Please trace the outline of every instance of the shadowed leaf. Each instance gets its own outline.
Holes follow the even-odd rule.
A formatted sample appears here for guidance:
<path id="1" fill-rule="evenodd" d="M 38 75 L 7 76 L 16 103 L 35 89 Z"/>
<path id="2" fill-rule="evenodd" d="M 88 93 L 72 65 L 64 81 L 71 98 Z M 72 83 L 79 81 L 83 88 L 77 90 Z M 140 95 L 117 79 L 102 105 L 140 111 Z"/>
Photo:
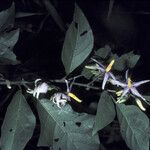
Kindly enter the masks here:
<path id="1" fill-rule="evenodd" d="M 122 71 L 128 68 L 134 68 L 140 57 L 139 55 L 135 55 L 132 50 L 131 52 L 124 54 L 120 57 L 118 57 L 115 53 L 112 57 L 116 60 L 115 61 L 113 68 L 118 71 Z"/>
<path id="2" fill-rule="evenodd" d="M 2 32 L 8 28 L 12 27 L 10 28 L 12 28 L 14 24 L 15 16 L 15 6 L 13 2 L 11 6 L 11 7 L 7 9 L 0 12 L 0 32 Z"/>
<path id="3" fill-rule="evenodd" d="M 83 113 L 81 114 L 74 112 L 71 107 L 67 105 L 61 109 L 51 103 L 49 100 L 44 99 L 39 101 L 38 102 L 37 109 L 38 111 L 41 123 L 41 132 L 38 144 L 38 146 L 48 146 L 53 149 L 69 150 L 80 150 L 84 148 L 84 149 L 89 150 L 98 150 L 99 148 L 99 139 L 97 134 L 93 136 L 92 137 L 92 132 L 94 120 L 94 116 Z M 64 127 L 64 123 L 65 121 L 65 125 Z"/>
<path id="4" fill-rule="evenodd" d="M 30 108 L 24 97 L 19 90 L 14 96 L 12 100 L 7 109 L 7 110 L 3 124 L 1 130 L 1 150 L 23 150 L 25 146 L 30 139 L 33 133 L 35 126 L 36 122 L 35 117 Z"/>
<path id="5" fill-rule="evenodd" d="M 19 63 L 19 61 L 17 61 L 16 56 L 13 52 L 12 50 L 16 43 L 17 43 L 19 36 L 19 29 L 15 30 L 14 30 L 8 33 L 5 33 L 0 35 L 0 64 L 6 64 L 4 65 L 8 64 L 6 65 L 10 64 L 14 65 Z"/>
<path id="6" fill-rule="evenodd" d="M 117 115 L 119 120 L 121 132 L 123 138 L 130 149 L 135 150 L 149 150 L 149 118 L 137 107 L 133 105 L 127 106 L 123 104 L 118 104 L 116 105 L 117 109 Z"/>
<path id="7" fill-rule="evenodd" d="M 62 52 L 62 61 L 64 65 L 67 74 L 68 74 L 78 67 L 88 56 L 91 53 L 93 46 L 94 41 L 92 31 L 86 18 L 80 8 L 76 5 L 75 4 L 75 9 L 74 16 L 73 20 L 66 34 Z"/>
<path id="8" fill-rule="evenodd" d="M 111 98 L 107 92 L 103 92 L 101 95 L 98 105 L 97 111 L 96 115 L 95 122 L 93 130 L 93 134 L 98 133 L 96 132 L 102 129 L 112 122 L 114 119 L 116 114 L 115 109 L 113 102 Z"/>

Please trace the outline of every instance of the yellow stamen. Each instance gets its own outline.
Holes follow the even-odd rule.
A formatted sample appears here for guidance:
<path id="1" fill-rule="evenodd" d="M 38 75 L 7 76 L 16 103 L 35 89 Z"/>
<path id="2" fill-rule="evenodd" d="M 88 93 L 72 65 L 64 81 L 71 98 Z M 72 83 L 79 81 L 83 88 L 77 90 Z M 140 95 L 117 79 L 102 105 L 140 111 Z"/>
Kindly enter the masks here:
<path id="1" fill-rule="evenodd" d="M 83 101 L 81 100 L 77 97 L 77 96 L 72 93 L 70 93 L 69 91 L 68 96 L 72 98 L 76 101 L 80 103 Z"/>
<path id="2" fill-rule="evenodd" d="M 114 65 L 115 60 L 113 59 L 107 67 L 105 71 L 108 72 L 112 69 L 113 63 Z"/>
<path id="3" fill-rule="evenodd" d="M 132 86 L 132 81 L 129 77 L 127 80 L 128 88 L 131 88 Z"/>
<path id="4" fill-rule="evenodd" d="M 143 105 L 141 101 L 142 100 L 136 99 L 136 102 L 139 107 L 142 111 L 146 111 L 146 109 Z"/>

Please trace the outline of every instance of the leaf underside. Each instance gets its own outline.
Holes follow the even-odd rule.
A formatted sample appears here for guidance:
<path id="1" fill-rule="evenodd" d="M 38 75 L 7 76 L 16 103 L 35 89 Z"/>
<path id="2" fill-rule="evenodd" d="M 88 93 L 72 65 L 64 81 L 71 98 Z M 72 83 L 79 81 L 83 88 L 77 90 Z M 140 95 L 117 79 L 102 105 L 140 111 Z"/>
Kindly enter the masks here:
<path id="1" fill-rule="evenodd" d="M 82 150 L 83 148 L 87 150 L 98 150 L 99 148 L 99 139 L 97 134 L 93 136 L 92 135 L 92 131 L 94 120 L 94 116 L 89 115 L 84 113 L 80 114 L 73 111 L 69 105 L 67 105 L 61 109 L 59 108 L 48 100 L 44 99 L 38 101 L 37 108 L 39 115 L 39 116 L 41 123 L 41 132 L 40 137 L 38 142 L 38 146 L 49 146 L 49 147 L 54 149 L 55 150 L 61 149 L 62 150 Z"/>
<path id="2" fill-rule="evenodd" d="M 0 12 L 0 33 L 4 32 L 5 30 L 13 27 L 15 19 L 15 5 L 16 4 L 12 3 L 11 7 L 7 9 Z"/>
<path id="3" fill-rule="evenodd" d="M 25 99 L 23 95 L 22 95 L 20 91 L 18 91 L 14 96 L 12 100 L 7 109 L 7 110 L 3 124 L 1 130 L 1 150 L 23 150 L 25 146 L 32 136 L 33 132 L 35 127 L 36 121 L 35 117 L 33 113 Z"/>
<path id="4" fill-rule="evenodd" d="M 94 40 L 93 36 L 92 31 L 88 22 L 86 18 L 80 8 L 76 5 L 75 4 L 75 9 L 74 16 L 73 20 L 66 34 L 62 52 L 62 61 L 64 65 L 66 73 L 68 74 L 70 73 L 80 65 L 88 56 L 91 52 L 93 47 Z"/>
<path id="5" fill-rule="evenodd" d="M 149 119 L 138 107 L 133 105 L 127 106 L 123 104 L 117 104 L 117 115 L 119 120 L 121 133 L 123 138 L 130 149 L 135 150 L 149 150 Z"/>
<path id="6" fill-rule="evenodd" d="M 102 129 L 111 123 L 114 119 L 116 114 L 114 105 L 112 100 L 108 93 L 109 92 L 104 91 L 101 95 L 101 97 L 99 101 L 96 115 L 95 120 L 95 122 L 93 130 L 93 134 L 98 133 L 96 132 Z"/>

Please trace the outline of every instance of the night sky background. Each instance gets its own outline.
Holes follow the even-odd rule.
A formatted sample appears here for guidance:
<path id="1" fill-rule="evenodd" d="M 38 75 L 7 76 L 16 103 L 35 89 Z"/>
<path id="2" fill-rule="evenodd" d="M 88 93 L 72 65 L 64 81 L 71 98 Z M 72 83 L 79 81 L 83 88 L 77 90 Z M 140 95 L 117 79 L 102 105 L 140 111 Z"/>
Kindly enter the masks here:
<path id="1" fill-rule="evenodd" d="M 139 80 L 150 79 L 150 11 L 150 0 L 114 0 L 114 4 L 112 12 L 108 22 L 107 18 L 109 5 L 110 0 L 50 0 L 55 7 L 62 19 L 65 25 L 65 30 L 71 22 L 73 15 L 75 2 L 77 3 L 84 13 L 88 20 L 93 32 L 94 36 L 94 43 L 95 41 L 94 50 L 104 46 L 105 44 L 109 44 L 115 53 L 119 55 L 123 54 L 132 50 L 137 54 L 142 55 L 138 63 L 132 72 L 133 79 Z M 25 73 L 34 73 L 42 78 L 47 79 L 53 79 L 62 78 L 65 74 L 64 68 L 61 59 L 61 52 L 65 35 L 65 31 L 62 31 L 58 26 L 50 14 L 44 22 L 43 26 L 40 30 L 40 25 L 43 20 L 47 15 L 47 11 L 44 5 L 37 0 L 14 0 L 16 8 L 16 12 L 24 11 L 25 12 L 41 13 L 41 15 L 36 15 L 28 17 L 18 18 L 15 23 L 15 28 L 20 28 L 21 31 L 19 39 L 14 49 L 15 54 L 17 55 L 17 59 L 23 63 L 21 65 L 4 67 L 4 69 L 2 65 L 0 68 L 1 73 L 5 75 L 8 79 L 12 79 L 16 76 L 21 76 Z M 0 0 L 0 11 L 4 10 L 10 7 L 12 0 Z M 147 85 L 146 89 L 147 91 L 150 89 Z M 117 147 L 122 144 L 123 143 L 118 143 Z M 116 150 L 115 143 L 114 146 L 114 150 Z M 127 149 L 125 145 L 123 149 Z M 108 147 L 109 150 L 109 144 Z"/>

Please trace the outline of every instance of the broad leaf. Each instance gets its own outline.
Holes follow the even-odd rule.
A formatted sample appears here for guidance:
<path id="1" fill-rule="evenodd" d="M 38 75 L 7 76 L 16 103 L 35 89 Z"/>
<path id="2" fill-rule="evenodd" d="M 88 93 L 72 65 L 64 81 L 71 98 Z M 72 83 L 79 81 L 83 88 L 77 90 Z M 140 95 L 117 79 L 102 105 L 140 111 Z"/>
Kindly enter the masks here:
<path id="1" fill-rule="evenodd" d="M 88 69 L 84 67 L 81 73 L 81 75 L 82 75 L 87 79 L 91 79 L 93 75 L 90 69 Z"/>
<path id="2" fill-rule="evenodd" d="M 125 60 L 120 57 L 116 54 L 112 54 L 112 57 L 111 55 L 112 58 L 110 58 L 115 60 L 114 66 L 113 64 L 113 69 L 119 71 L 123 71 L 125 69 L 126 65 Z"/>
<path id="3" fill-rule="evenodd" d="M 94 41 L 92 31 L 86 18 L 80 8 L 76 5 L 75 7 L 74 18 L 66 34 L 62 52 L 62 61 L 64 65 L 67 74 L 69 74 L 71 72 L 81 64 L 88 56 L 91 53 L 93 46 Z"/>
<path id="4" fill-rule="evenodd" d="M 44 99 L 43 99 L 39 101 L 38 102 L 37 108 L 39 115 L 39 116 L 41 123 L 41 132 L 38 144 L 38 146 L 48 146 L 55 150 L 61 149 L 62 150 L 82 150 L 83 148 L 87 150 L 98 150 L 99 148 L 99 139 L 97 134 L 93 136 L 92 135 L 92 131 L 94 120 L 94 116 L 83 113 L 81 114 L 74 112 L 69 105 L 67 105 L 61 109 L 48 100 Z"/>
<path id="5" fill-rule="evenodd" d="M 95 122 L 93 130 L 93 134 L 98 133 L 96 132 L 102 129 L 112 122 L 114 119 L 116 114 L 114 105 L 112 99 L 107 92 L 103 92 L 101 95 L 101 97 L 99 101 L 96 115 Z"/>
<path id="6" fill-rule="evenodd" d="M 16 43 L 17 43 L 19 36 L 19 29 L 15 30 L 14 30 L 8 33 L 1 34 L 0 37 L 0 64 L 12 64 L 14 65 L 19 63 L 20 62 L 16 60 L 16 56 L 13 52 L 12 50 Z"/>
<path id="7" fill-rule="evenodd" d="M 130 149 L 135 150 L 149 150 L 149 118 L 137 107 L 133 105 L 127 106 L 123 104 L 117 104 L 117 115 L 119 120 L 121 132 L 123 138 Z"/>
<path id="8" fill-rule="evenodd" d="M 30 139 L 33 133 L 35 127 L 35 123 L 36 123 L 35 117 L 30 108 L 24 97 L 21 93 L 22 92 L 18 91 L 13 98 L 7 109 L 7 110 L 3 124 L 1 130 L 1 150 L 23 150 L 26 144 Z"/>
<path id="9" fill-rule="evenodd" d="M 99 49 L 95 52 L 95 56 L 96 55 L 104 59 L 108 56 L 109 56 L 109 55 L 111 51 L 111 49 L 109 45 L 105 45 L 105 46 Z"/>
<path id="10" fill-rule="evenodd" d="M 15 6 L 13 2 L 11 6 L 11 7 L 6 10 L 4 10 L 0 12 L 0 33 L 4 31 L 4 30 L 8 28 L 13 27 L 15 16 Z"/>
<path id="11" fill-rule="evenodd" d="M 127 68 L 134 68 L 134 67 L 138 61 L 140 57 L 139 55 L 135 55 L 133 52 L 132 50 L 131 52 L 124 54 L 120 57 L 119 57 L 116 55 L 111 56 L 114 57 L 115 61 L 113 68 L 116 70 L 121 71 L 122 71 Z"/>
<path id="12" fill-rule="evenodd" d="M 127 67 L 130 68 L 134 68 L 140 58 L 140 55 L 136 55 L 132 52 L 134 51 L 132 51 L 128 53 L 124 56 L 127 60 Z"/>
<path id="13" fill-rule="evenodd" d="M 149 102 L 150 102 L 150 96 L 148 95 L 144 95 L 143 97 Z"/>

